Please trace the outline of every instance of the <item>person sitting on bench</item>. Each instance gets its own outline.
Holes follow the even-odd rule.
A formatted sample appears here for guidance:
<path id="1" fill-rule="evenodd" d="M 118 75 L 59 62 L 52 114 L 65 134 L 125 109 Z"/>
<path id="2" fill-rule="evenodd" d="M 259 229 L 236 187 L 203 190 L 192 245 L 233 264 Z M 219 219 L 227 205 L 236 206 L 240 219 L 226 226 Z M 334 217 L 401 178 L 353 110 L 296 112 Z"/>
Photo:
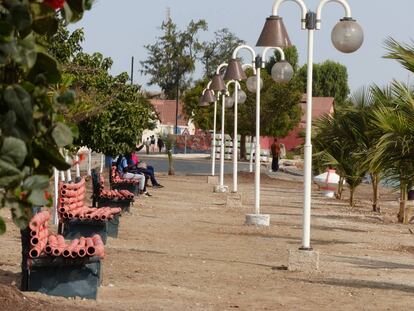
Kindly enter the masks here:
<path id="1" fill-rule="evenodd" d="M 128 164 L 127 158 L 123 155 L 119 155 L 117 162 L 117 169 L 123 179 L 134 179 L 139 181 L 139 187 L 140 193 L 145 195 L 147 196 L 151 196 L 146 189 L 146 183 L 144 174 L 143 174 L 136 172 L 131 171 L 131 167 Z"/>
<path id="2" fill-rule="evenodd" d="M 132 171 L 139 173 L 141 173 L 147 176 L 151 179 L 151 181 L 153 188 L 162 188 L 165 187 L 158 183 L 158 182 L 155 177 L 155 171 L 153 167 L 152 166 L 148 166 L 145 162 L 139 161 L 138 157 L 135 152 L 131 152 L 131 154 L 127 157 L 128 165 L 132 166 Z"/>

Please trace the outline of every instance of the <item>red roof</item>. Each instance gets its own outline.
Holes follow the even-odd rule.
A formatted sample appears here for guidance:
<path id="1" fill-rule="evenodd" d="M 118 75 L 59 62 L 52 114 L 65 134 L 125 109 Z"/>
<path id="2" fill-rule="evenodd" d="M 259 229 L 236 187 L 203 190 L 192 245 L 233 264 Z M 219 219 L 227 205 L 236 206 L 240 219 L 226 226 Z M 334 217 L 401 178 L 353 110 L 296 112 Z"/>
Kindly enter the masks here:
<path id="1" fill-rule="evenodd" d="M 176 101 L 174 100 L 152 99 L 150 99 L 150 102 L 154 107 L 158 114 L 160 121 L 162 125 L 170 125 L 175 126 L 176 118 Z M 188 121 L 184 115 L 182 111 L 182 102 L 179 101 L 178 106 L 178 126 L 187 126 Z"/>

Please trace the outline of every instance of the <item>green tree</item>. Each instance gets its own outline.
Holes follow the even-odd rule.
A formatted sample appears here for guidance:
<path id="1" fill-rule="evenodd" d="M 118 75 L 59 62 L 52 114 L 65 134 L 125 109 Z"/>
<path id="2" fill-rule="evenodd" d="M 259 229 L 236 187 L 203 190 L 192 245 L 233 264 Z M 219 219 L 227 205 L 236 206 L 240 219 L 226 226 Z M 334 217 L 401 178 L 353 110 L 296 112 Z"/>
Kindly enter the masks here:
<path id="1" fill-rule="evenodd" d="M 214 35 L 215 36 L 213 40 L 209 42 L 204 42 L 202 49 L 201 62 L 204 68 L 204 77 L 209 77 L 213 76 L 218 66 L 222 63 L 226 61 L 231 58 L 233 51 L 240 45 L 246 43 L 237 37 L 234 33 L 230 32 L 226 27 L 215 32 Z"/>
<path id="2" fill-rule="evenodd" d="M 150 76 L 149 85 L 158 85 L 162 90 L 168 99 L 173 99 L 177 98 L 179 93 L 187 89 L 190 82 L 189 74 L 195 71 L 195 63 L 202 49 L 202 45 L 199 40 L 198 35 L 200 31 L 207 30 L 207 23 L 203 20 L 195 21 L 191 21 L 185 30 L 181 31 L 177 29 L 177 26 L 171 19 L 161 25 L 161 31 L 163 31 L 163 35 L 157 38 L 155 43 L 144 46 L 148 53 L 148 58 L 144 61 L 140 62 L 143 68 L 140 72 Z"/>
<path id="3" fill-rule="evenodd" d="M 157 116 L 153 107 L 143 96 L 140 92 L 140 86 L 130 85 L 128 75 L 124 73 L 114 77 L 108 73 L 112 64 L 111 58 L 104 58 L 99 52 L 89 55 L 85 53 L 78 53 L 72 63 L 66 67 L 67 74 L 72 77 L 72 86 L 79 96 L 79 101 L 69 107 L 68 116 L 79 125 L 79 138 L 75 141 L 77 145 L 86 145 L 95 151 L 110 155 L 115 155 L 131 151 L 140 141 L 143 130 L 154 128 Z"/>
<path id="4" fill-rule="evenodd" d="M 74 100 L 73 93 L 63 87 L 55 89 L 62 79 L 59 62 L 44 50 L 42 37 L 51 37 L 57 30 L 60 14 L 68 24 L 80 19 L 84 11 L 91 8 L 92 1 L 88 0 L 82 2 L 71 0 L 64 2 L 46 1 L 42 2 L 10 0 L 0 2 L 0 22 L 1 26 L 0 37 L 0 189 L 0 208 L 8 207 L 11 211 L 14 223 L 21 228 L 26 228 L 33 206 L 51 205 L 49 191 L 49 181 L 54 167 L 64 170 L 69 168 L 58 149 L 70 145 L 77 131 L 67 123 L 61 111 Z M 0 234 L 5 232 L 5 223 L 0 217 Z"/>
<path id="5" fill-rule="evenodd" d="M 336 105 L 339 106 L 346 104 L 346 100 L 350 91 L 348 84 L 348 76 L 347 69 L 343 64 L 328 60 L 320 64 L 313 64 L 313 96 L 330 97 L 334 97 Z M 298 74 L 303 82 L 303 92 L 306 92 L 307 70 L 307 64 L 301 67 Z"/>

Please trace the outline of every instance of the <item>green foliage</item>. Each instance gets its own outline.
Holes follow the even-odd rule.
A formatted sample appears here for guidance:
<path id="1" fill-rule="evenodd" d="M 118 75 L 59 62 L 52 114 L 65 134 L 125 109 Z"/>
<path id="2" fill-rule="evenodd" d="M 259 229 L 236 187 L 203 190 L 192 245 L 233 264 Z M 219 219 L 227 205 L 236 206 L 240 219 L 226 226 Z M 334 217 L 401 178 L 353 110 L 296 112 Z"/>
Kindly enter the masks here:
<path id="1" fill-rule="evenodd" d="M 195 70 L 195 62 L 199 53 L 202 48 L 202 44 L 198 40 L 197 36 L 200 31 L 207 30 L 207 23 L 203 20 L 196 21 L 191 21 L 185 30 L 181 31 L 177 29 L 177 26 L 171 19 L 161 25 L 161 31 L 163 31 L 163 35 L 157 38 L 155 43 L 144 46 L 148 52 L 148 59 L 140 62 L 143 68 L 141 72 L 150 76 L 149 85 L 158 85 L 163 91 L 168 99 L 173 99 L 177 97 L 177 85 L 180 92 L 183 92 L 188 86 L 190 82 L 188 75 Z"/>
<path id="2" fill-rule="evenodd" d="M 219 30 L 214 33 L 214 38 L 212 41 L 203 43 L 203 49 L 201 57 L 201 62 L 204 68 L 204 77 L 209 77 L 213 76 L 218 66 L 222 63 L 226 61 L 231 58 L 233 51 L 240 45 L 246 43 L 237 37 L 234 33 L 230 32 L 228 28 L 224 28 Z"/>
<path id="3" fill-rule="evenodd" d="M 0 2 L 0 187 L 4 189 L 0 194 L 0 208 L 8 207 L 11 211 L 14 223 L 22 228 L 26 226 L 33 205 L 51 205 L 48 193 L 49 181 L 54 166 L 61 170 L 69 168 L 58 149 L 71 143 L 73 132 L 65 121 L 61 112 L 67 101 L 68 95 L 66 89 L 54 89 L 53 86 L 61 81 L 60 65 L 55 58 L 46 51 L 44 44 L 57 30 L 59 14 L 64 14 L 67 23 L 77 20 L 81 17 L 85 9 L 89 9 L 92 1 L 67 0 L 64 7 L 56 11 L 43 2 L 8 0 Z M 0 218 L 0 234 L 5 231 L 4 221 Z"/>
<path id="4" fill-rule="evenodd" d="M 80 138 L 77 145 L 86 145 L 94 150 L 105 154 L 114 156 L 131 152 L 141 140 L 142 131 L 145 129 L 153 129 L 155 116 L 152 105 L 145 99 L 141 95 L 137 95 L 136 99 L 132 102 L 123 101 L 121 100 L 115 101 L 106 107 L 102 112 L 91 117 L 83 121 L 79 124 Z"/>
<path id="5" fill-rule="evenodd" d="M 313 96 L 330 97 L 334 97 L 336 105 L 339 106 L 346 104 L 346 100 L 350 91 L 348 84 L 348 78 L 347 69 L 343 64 L 328 60 L 320 64 L 313 64 Z M 303 83 L 303 92 L 306 93 L 307 69 L 306 63 L 303 67 L 301 67 L 298 73 Z"/>
<path id="6" fill-rule="evenodd" d="M 331 115 L 327 114 L 321 117 L 315 122 L 316 134 L 313 138 L 313 145 L 315 150 L 314 157 L 314 161 L 319 162 L 326 166 L 331 166 L 336 168 L 339 175 L 345 179 L 349 186 L 351 193 L 349 204 L 353 207 L 355 203 L 353 194 L 356 188 L 362 181 L 367 172 L 366 168 L 363 164 L 366 155 L 362 152 L 364 148 L 360 138 L 361 130 L 360 126 L 364 123 L 363 117 L 359 110 L 353 106 L 349 108 L 338 109 Z"/>
<path id="7" fill-rule="evenodd" d="M 390 37 L 386 39 L 385 44 L 387 52 L 388 52 L 385 58 L 397 60 L 403 67 L 410 71 L 414 73 L 414 41 L 410 44 L 400 43 Z"/>

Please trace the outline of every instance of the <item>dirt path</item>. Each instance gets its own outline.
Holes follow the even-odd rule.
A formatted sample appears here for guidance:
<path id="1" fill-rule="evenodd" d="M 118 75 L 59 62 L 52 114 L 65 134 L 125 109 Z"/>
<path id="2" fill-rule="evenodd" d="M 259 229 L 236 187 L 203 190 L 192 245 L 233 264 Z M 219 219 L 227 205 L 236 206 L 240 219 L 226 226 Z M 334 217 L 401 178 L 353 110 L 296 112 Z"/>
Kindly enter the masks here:
<path id="1" fill-rule="evenodd" d="M 369 187 L 363 186 L 357 195 L 359 206 L 357 210 L 347 208 L 346 203 L 323 198 L 315 190 L 313 199 L 312 246 L 321 253 L 321 271 L 310 274 L 286 271 L 288 249 L 300 247 L 301 231 L 302 183 L 287 178 L 283 180 L 263 178 L 262 199 L 262 212 L 271 214 L 271 226 L 267 228 L 251 228 L 243 225 L 245 214 L 250 213 L 253 202 L 253 177 L 245 174 L 240 178 L 244 209 L 225 209 L 226 194 L 215 194 L 206 182 L 206 177 L 172 177 L 162 176 L 159 181 L 167 187 L 152 191 L 154 196 L 150 198 L 140 198 L 133 208 L 132 215 L 122 216 L 119 239 L 109 239 L 104 262 L 103 285 L 99 290 L 97 302 L 91 301 L 57 298 L 34 293 L 27 294 L 30 298 L 48 302 L 54 305 L 83 307 L 101 310 L 411 310 L 414 303 L 414 235 L 410 234 L 407 226 L 394 223 L 396 204 L 393 200 L 395 195 L 384 194 L 383 215 L 371 213 L 368 199 Z M 0 239 L 0 283 L 8 285 L 18 279 L 20 255 L 17 232 L 10 224 L 8 233 Z"/>

